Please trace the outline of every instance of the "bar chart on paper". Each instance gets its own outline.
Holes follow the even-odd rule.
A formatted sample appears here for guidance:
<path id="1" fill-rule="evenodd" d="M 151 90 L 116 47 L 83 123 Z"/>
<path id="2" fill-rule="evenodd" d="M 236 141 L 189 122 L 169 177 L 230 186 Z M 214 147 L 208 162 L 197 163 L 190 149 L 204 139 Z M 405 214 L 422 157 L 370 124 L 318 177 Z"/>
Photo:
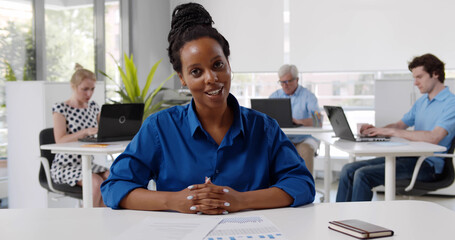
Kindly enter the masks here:
<path id="1" fill-rule="evenodd" d="M 286 239 L 279 229 L 269 220 L 263 216 L 246 216 L 244 217 L 227 217 L 222 219 L 219 223 L 207 236 L 204 240 L 245 240 L 260 239 L 262 240 L 267 239 L 284 240 Z"/>

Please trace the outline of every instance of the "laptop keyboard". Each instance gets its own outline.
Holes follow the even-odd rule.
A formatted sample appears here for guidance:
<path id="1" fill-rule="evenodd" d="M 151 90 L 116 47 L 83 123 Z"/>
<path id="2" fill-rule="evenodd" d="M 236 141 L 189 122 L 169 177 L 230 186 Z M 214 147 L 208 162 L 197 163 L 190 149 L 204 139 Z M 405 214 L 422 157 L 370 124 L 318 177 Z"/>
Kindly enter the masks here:
<path id="1" fill-rule="evenodd" d="M 83 138 L 78 139 L 79 141 L 86 142 L 96 142 L 97 140 L 97 134 L 93 135 L 90 135 Z"/>

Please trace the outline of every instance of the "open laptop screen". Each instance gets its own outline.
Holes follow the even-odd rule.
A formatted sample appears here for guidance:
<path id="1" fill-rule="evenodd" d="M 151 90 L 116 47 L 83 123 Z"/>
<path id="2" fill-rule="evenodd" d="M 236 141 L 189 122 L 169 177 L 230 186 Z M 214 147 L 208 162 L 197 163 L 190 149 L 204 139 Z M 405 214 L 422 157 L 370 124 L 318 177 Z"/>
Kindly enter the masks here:
<path id="1" fill-rule="evenodd" d="M 333 129 L 337 137 L 348 140 L 354 141 L 356 140 L 353 134 L 349 125 L 346 117 L 342 108 L 338 106 L 324 106 L 324 110 L 325 110 Z"/>
<path id="2" fill-rule="evenodd" d="M 390 137 L 382 136 L 372 136 L 360 137 L 356 138 L 353 134 L 350 127 L 344 112 L 342 108 L 338 106 L 323 106 L 329 119 L 336 136 L 342 139 L 353 141 L 362 142 L 367 142 L 386 141 L 390 141 Z"/>
<path id="3" fill-rule="evenodd" d="M 255 110 L 259 111 L 275 119 L 278 123 L 281 128 L 285 128 L 296 127 L 300 126 L 293 123 L 292 121 L 292 117 L 291 102 L 289 98 L 266 98 L 262 99 L 251 99 L 251 108 Z"/>
<path id="4" fill-rule="evenodd" d="M 130 140 L 133 138 L 140 128 L 142 124 L 142 120 L 144 109 L 144 103 L 130 103 L 128 104 L 104 104 L 101 109 L 99 125 L 98 129 L 98 133 L 95 137 L 91 136 L 81 139 L 79 139 L 80 141 L 97 142 L 113 141 Z"/>

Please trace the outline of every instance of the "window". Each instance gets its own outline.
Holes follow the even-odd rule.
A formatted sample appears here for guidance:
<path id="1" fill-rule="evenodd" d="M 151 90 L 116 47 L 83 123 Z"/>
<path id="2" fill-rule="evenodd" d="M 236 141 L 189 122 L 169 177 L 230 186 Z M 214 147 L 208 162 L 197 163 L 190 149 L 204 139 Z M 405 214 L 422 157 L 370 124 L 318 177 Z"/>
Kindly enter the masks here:
<path id="1" fill-rule="evenodd" d="M 94 33 L 93 1 L 82 1 L 76 1 L 58 2 L 46 0 L 45 5 L 46 64 L 45 68 L 47 71 L 46 75 L 48 81 L 58 81 L 60 82 L 69 81 L 74 71 L 75 64 L 78 63 L 87 69 L 94 71 L 95 67 Z"/>
<path id="2" fill-rule="evenodd" d="M 374 84 L 375 74 L 371 72 L 363 72 L 359 73 L 351 72 L 341 72 L 337 73 L 301 73 L 300 76 L 299 84 L 307 88 L 315 94 L 322 111 L 322 105 L 341 105 L 346 110 L 348 119 L 356 119 L 356 122 L 374 122 Z M 239 101 L 240 105 L 250 108 L 250 98 L 267 98 L 275 91 L 282 88 L 277 82 L 278 78 L 277 72 L 274 73 L 234 73 L 234 77 L 231 86 L 231 93 L 235 95 Z M 325 117 L 326 124 L 329 124 Z"/>
<path id="3" fill-rule="evenodd" d="M 7 139 L 7 135 L 5 91 L 5 81 L 28 80 L 36 79 L 35 50 L 32 31 L 33 21 L 32 0 L 28 1 L 0 1 L 0 158 L 6 158 Z"/>
<path id="4" fill-rule="evenodd" d="M 49 0 L 42 1 L 26 0 L 0 0 L 0 158 L 5 158 L 7 145 L 7 131 L 5 97 L 5 81 L 37 80 L 36 51 L 42 51 L 46 54 L 44 67 L 46 80 L 53 81 L 69 81 L 74 71 L 75 62 L 90 70 L 95 71 L 94 8 L 94 0 L 55 1 Z M 117 83 L 121 83 L 110 53 L 118 63 L 121 56 L 120 43 L 120 17 L 119 0 L 105 0 L 105 23 L 106 73 L 115 77 Z M 38 9 L 44 9 L 45 37 L 46 44 L 45 49 L 38 49 L 35 44 L 34 25 L 35 19 L 33 5 Z M 110 82 L 106 82 L 106 87 L 111 93 L 116 90 L 117 84 Z M 107 98 L 111 98 L 108 91 Z"/>

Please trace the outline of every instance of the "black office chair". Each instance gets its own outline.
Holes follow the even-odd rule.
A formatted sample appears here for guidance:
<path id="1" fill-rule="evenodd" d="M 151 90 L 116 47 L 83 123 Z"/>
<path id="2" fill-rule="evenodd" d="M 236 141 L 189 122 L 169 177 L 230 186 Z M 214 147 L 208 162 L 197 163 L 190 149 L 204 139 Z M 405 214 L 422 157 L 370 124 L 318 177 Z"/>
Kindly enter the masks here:
<path id="1" fill-rule="evenodd" d="M 82 187 L 77 185 L 73 187 L 67 184 L 57 184 L 53 182 L 51 176 L 50 171 L 50 167 L 54 158 L 55 154 L 52 154 L 50 150 L 40 150 L 41 154 L 40 160 L 41 164 L 39 174 L 39 181 L 41 186 L 46 189 L 50 192 L 52 192 L 75 198 L 82 200 Z M 53 128 L 43 129 L 40 133 L 39 138 L 39 142 L 40 146 L 44 144 L 51 144 L 55 143 L 54 137 Z"/>
<path id="2" fill-rule="evenodd" d="M 417 181 L 417 176 L 421 165 L 426 157 L 424 156 L 420 157 L 416 163 L 412 179 L 400 180 L 396 180 L 396 190 L 397 194 L 405 195 L 418 196 L 426 195 L 428 193 L 433 192 L 440 189 L 446 188 L 454 184 L 455 176 L 454 163 L 455 157 L 454 159 L 455 137 L 449 149 L 446 154 L 435 154 L 434 156 L 444 157 L 445 164 L 444 165 L 443 171 L 439 176 L 439 178 L 435 181 L 429 182 L 425 182 Z"/>

